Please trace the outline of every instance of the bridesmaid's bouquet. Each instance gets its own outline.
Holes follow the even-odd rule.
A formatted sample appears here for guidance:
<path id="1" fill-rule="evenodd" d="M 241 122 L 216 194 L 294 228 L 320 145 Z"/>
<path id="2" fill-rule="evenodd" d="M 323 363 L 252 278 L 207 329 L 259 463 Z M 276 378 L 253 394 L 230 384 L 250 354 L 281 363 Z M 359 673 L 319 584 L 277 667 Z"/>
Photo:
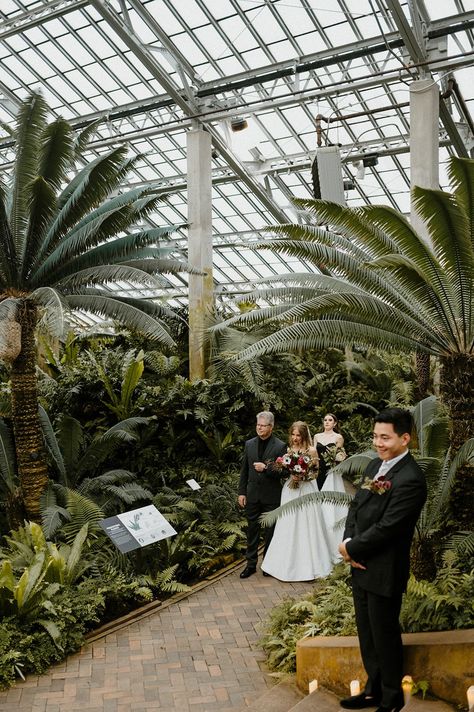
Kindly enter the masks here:
<path id="1" fill-rule="evenodd" d="M 288 484 L 289 488 L 295 489 L 299 487 L 299 482 L 314 480 L 317 474 L 315 464 L 313 458 L 305 451 L 298 451 L 288 450 L 286 454 L 277 458 L 274 466 L 277 470 L 284 471 L 286 476 L 291 477 Z"/>
<path id="2" fill-rule="evenodd" d="M 321 455 L 327 465 L 328 469 L 331 469 L 341 462 L 346 459 L 347 455 L 343 447 L 340 446 L 330 447 Z"/>

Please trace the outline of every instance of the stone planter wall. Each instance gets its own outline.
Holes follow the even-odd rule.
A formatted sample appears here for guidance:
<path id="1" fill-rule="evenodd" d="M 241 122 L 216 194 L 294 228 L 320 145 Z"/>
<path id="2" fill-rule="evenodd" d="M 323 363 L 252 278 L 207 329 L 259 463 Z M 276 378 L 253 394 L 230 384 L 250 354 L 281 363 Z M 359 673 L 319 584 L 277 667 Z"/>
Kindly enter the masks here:
<path id="1" fill-rule="evenodd" d="M 429 693 L 451 703 L 467 706 L 466 691 L 469 686 L 474 684 L 474 629 L 465 630 L 425 633 L 403 634 L 405 666 L 404 673 L 412 676 L 414 680 L 427 680 L 430 686 Z M 297 669 L 297 683 L 301 690 L 307 693 L 309 680 L 317 679 L 320 685 L 337 693 L 348 697 L 350 681 L 356 679 L 360 680 L 362 690 L 366 679 L 360 656 L 357 637 L 316 637 L 300 640 L 297 645 L 296 657 Z"/>

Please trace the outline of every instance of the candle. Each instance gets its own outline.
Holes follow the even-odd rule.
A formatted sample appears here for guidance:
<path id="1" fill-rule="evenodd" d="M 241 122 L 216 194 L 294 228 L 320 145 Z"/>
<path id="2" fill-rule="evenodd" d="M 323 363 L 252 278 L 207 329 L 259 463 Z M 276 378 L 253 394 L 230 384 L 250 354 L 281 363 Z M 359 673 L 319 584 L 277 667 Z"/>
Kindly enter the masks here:
<path id="1" fill-rule="evenodd" d="M 467 697 L 468 709 L 473 711 L 474 707 L 474 685 L 471 685 L 467 690 Z"/>
<path id="2" fill-rule="evenodd" d="M 413 686 L 413 678 L 409 675 L 405 675 L 402 680 L 402 687 L 405 705 L 409 703 L 412 692 Z"/>
<path id="3" fill-rule="evenodd" d="M 360 694 L 360 685 L 359 680 L 352 680 L 350 683 L 350 692 L 351 696 L 354 696 Z"/>
<path id="4" fill-rule="evenodd" d="M 309 694 L 310 694 L 318 689 L 318 683 L 317 679 L 313 679 L 313 680 L 309 682 Z"/>

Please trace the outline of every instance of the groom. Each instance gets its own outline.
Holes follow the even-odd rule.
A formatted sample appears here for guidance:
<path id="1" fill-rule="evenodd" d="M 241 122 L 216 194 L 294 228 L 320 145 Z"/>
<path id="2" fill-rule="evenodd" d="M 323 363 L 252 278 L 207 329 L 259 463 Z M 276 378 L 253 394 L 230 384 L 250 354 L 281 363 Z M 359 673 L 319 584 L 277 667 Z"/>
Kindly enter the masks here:
<path id="1" fill-rule="evenodd" d="M 240 507 L 245 508 L 248 523 L 247 534 L 246 568 L 240 573 L 240 578 L 245 579 L 256 572 L 260 531 L 259 519 L 261 514 L 272 510 L 280 505 L 281 491 L 281 473 L 273 469 L 272 465 L 277 458 L 285 453 L 287 449 L 285 443 L 273 435 L 274 415 L 268 411 L 258 413 L 256 427 L 257 436 L 247 441 L 245 446 L 240 475 L 238 503 Z M 265 553 L 269 545 L 274 531 L 274 527 L 267 527 L 265 538 Z"/>
<path id="2" fill-rule="evenodd" d="M 416 523 L 427 496 L 424 475 L 408 450 L 412 428 L 412 418 L 410 412 L 397 408 L 390 408 L 381 412 L 375 417 L 373 443 L 379 457 L 370 462 L 365 472 L 366 478 L 351 504 L 347 518 L 343 542 L 339 546 L 340 553 L 352 568 L 352 589 L 362 661 L 368 677 L 363 693 L 341 700 L 342 708 L 354 710 L 378 706 L 377 712 L 398 712 L 404 705 L 401 683 L 403 672 L 403 654 L 399 620 L 402 598 L 409 575 L 409 562 L 410 548 Z"/>

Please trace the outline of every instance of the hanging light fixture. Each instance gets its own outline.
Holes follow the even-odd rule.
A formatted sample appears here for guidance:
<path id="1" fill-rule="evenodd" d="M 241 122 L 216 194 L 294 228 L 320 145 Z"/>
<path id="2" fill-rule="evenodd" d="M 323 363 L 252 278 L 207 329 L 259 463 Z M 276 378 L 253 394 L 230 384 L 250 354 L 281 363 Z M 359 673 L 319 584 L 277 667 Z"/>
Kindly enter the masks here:
<path id="1" fill-rule="evenodd" d="M 244 130 L 248 127 L 248 123 L 246 119 L 242 117 L 235 117 L 233 118 L 232 118 L 230 123 L 231 129 L 234 132 L 239 132 Z"/>

